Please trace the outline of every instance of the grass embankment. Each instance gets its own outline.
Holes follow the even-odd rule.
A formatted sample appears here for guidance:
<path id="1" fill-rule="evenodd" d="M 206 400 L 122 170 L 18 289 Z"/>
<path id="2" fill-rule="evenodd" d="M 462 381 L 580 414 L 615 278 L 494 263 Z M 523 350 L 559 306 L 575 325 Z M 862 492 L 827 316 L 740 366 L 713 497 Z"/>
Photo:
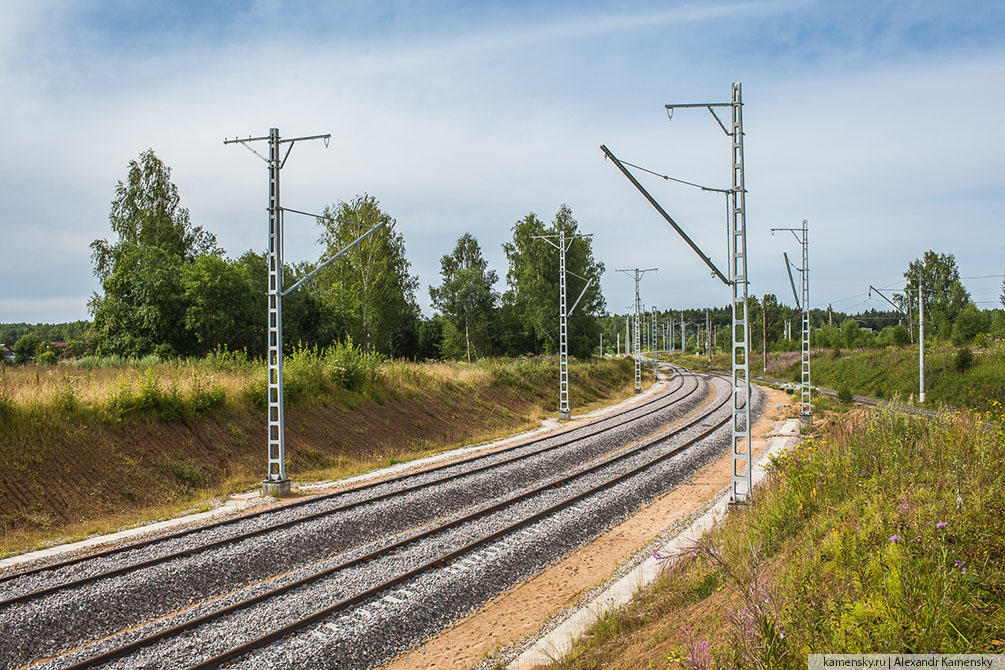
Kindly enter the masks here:
<path id="1" fill-rule="evenodd" d="M 813 385 L 881 399 L 911 402 L 917 399 L 919 388 L 919 372 L 918 349 L 917 345 L 896 348 L 845 350 L 813 350 L 810 355 Z M 989 347 L 971 348 L 971 359 L 947 341 L 926 344 L 926 407 L 938 407 L 943 405 L 987 411 L 995 400 L 1005 402 L 1005 343 L 995 343 Z M 751 375 L 762 375 L 799 382 L 801 378 L 801 352 L 769 353 L 766 369 L 759 354 L 751 357 Z M 674 355 L 671 361 L 695 369 L 703 369 L 708 366 L 706 357 Z M 715 353 L 712 367 L 728 368 L 730 364 L 728 354 Z"/>
<path id="2" fill-rule="evenodd" d="M 936 421 L 862 409 L 838 419 L 823 438 L 812 439 L 778 459 L 752 507 L 734 511 L 721 526 L 690 551 L 664 559 L 667 570 L 655 585 L 627 608 L 604 617 L 557 668 L 804 668 L 808 653 L 1002 653 L 1005 649 L 1005 539 L 998 524 L 1005 513 L 1005 415 L 999 403 L 992 413 L 945 414 Z"/>
<path id="3" fill-rule="evenodd" d="M 265 434 L 265 373 L 263 364 L 228 355 L 195 362 L 147 362 L 94 361 L 82 366 L 28 366 L 0 370 L 0 555 L 13 553 L 55 538 L 79 537 L 208 505 L 208 499 L 253 487 L 264 475 Z M 307 350 L 287 358 L 286 374 L 288 471 L 297 481 L 335 479 L 531 427 L 557 410 L 558 361 L 554 359 L 484 360 L 476 364 L 383 362 L 354 353 Z M 632 395 L 633 367 L 625 360 L 574 361 L 570 366 L 570 401 L 576 413 Z"/>
<path id="4" fill-rule="evenodd" d="M 916 398 L 919 390 L 919 354 L 917 345 L 900 348 L 872 349 L 816 352 L 811 361 L 813 384 L 836 389 L 847 389 L 853 393 L 884 399 L 898 398 L 905 401 Z M 1005 344 L 997 343 L 990 347 L 972 349 L 972 362 L 961 361 L 960 350 L 945 341 L 926 346 L 926 406 L 949 405 L 986 411 L 991 409 L 991 401 L 1005 401 Z M 795 379 L 799 372 L 798 357 L 795 363 L 779 371 L 779 378 Z"/>

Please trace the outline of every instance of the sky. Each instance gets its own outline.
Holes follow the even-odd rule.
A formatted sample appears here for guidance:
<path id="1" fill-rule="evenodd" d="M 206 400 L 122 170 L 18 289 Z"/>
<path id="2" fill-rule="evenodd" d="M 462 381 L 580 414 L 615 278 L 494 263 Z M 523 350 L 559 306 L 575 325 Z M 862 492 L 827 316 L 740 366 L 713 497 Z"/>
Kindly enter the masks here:
<path id="1" fill-rule="evenodd" d="M 428 287 L 440 284 L 440 260 L 466 231 L 476 236 L 504 291 L 506 260 L 501 247 L 515 222 L 532 212 L 547 222 L 566 203 L 607 270 L 600 279 L 610 312 L 624 312 L 632 301 L 633 281 L 619 269 L 659 268 L 642 280 L 641 301 L 665 310 L 728 304 L 730 293 L 599 150 L 604 143 L 620 158 L 666 175 L 718 188 L 730 186 L 730 141 L 705 109 L 679 110 L 668 120 L 665 103 L 728 102 L 733 81 L 743 83 L 749 293 L 793 303 L 781 252 L 798 259 L 797 240 L 769 228 L 808 225 L 811 304 L 852 312 L 885 306 L 867 287 L 897 288 L 909 263 L 928 250 L 953 254 L 974 300 L 984 309 L 998 306 L 1005 266 L 1003 159 L 1005 152 L 1005 2 L 775 0 L 679 2 L 354 2 L 173 2 L 0 0 L 0 146 L 0 322 L 58 322 L 89 318 L 86 300 L 100 288 L 92 272 L 89 243 L 112 235 L 107 218 L 117 181 L 125 179 L 128 162 L 150 147 L 169 167 L 193 222 L 213 232 L 230 257 L 265 248 L 267 176 L 265 163 L 227 138 L 267 135 L 272 126 L 285 138 L 331 132 L 332 142 L 298 143 L 282 173 L 282 204 L 312 213 L 365 192 L 376 197 L 403 234 L 425 314 L 431 313 Z M 721 269 L 728 267 L 724 197 L 637 172 L 642 183 Z M 286 218 L 286 260 L 316 260 L 321 252 L 313 218 Z"/>

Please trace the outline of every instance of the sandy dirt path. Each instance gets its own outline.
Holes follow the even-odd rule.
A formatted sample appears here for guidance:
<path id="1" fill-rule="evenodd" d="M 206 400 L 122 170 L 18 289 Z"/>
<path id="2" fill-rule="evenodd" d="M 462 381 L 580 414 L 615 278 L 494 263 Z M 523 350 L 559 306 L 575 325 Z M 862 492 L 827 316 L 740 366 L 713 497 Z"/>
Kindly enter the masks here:
<path id="1" fill-rule="evenodd" d="M 422 645 L 382 666 L 384 670 L 445 669 L 470 668 L 489 656 L 537 631 L 555 613 L 576 603 L 583 596 L 610 578 L 616 569 L 659 535 L 663 530 L 698 510 L 719 493 L 730 481 L 731 456 L 728 452 L 701 469 L 687 481 L 639 510 L 632 518 L 606 532 L 572 554 L 498 596 Z M 784 392 L 761 387 L 766 394 L 764 414 L 752 429 L 755 461 L 767 448 L 766 436 L 777 421 L 793 415 L 793 397 Z"/>

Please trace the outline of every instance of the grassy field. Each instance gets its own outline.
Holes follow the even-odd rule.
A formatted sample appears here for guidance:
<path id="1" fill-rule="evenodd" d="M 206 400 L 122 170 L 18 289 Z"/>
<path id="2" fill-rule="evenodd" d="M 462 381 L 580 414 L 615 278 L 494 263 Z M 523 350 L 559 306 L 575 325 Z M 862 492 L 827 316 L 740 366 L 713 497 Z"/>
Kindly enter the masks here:
<path id="1" fill-rule="evenodd" d="M 846 389 L 854 394 L 889 400 L 898 399 L 904 402 L 916 402 L 918 394 L 919 382 L 918 346 L 908 346 L 900 348 L 845 350 L 815 350 L 811 352 L 812 384 L 838 390 Z M 994 401 L 1005 402 L 1005 343 L 995 343 L 987 347 L 969 349 L 973 359 L 968 363 L 961 359 L 960 349 L 947 342 L 937 342 L 926 345 L 926 406 L 936 408 L 943 405 L 989 411 Z M 766 370 L 760 355 L 751 358 L 751 373 L 799 382 L 801 373 L 799 352 L 769 353 Z M 672 360 L 688 367 L 707 367 L 707 358 L 677 355 Z M 713 356 L 713 367 L 728 368 L 730 364 L 728 354 L 720 353 Z"/>
<path id="2" fill-rule="evenodd" d="M 264 475 L 265 431 L 265 372 L 262 364 L 230 355 L 194 362 L 92 360 L 82 365 L 0 367 L 0 455 L 5 467 L 0 473 L 0 555 L 13 553 L 59 538 L 76 538 L 209 505 L 208 500 L 255 486 Z M 288 472 L 299 482 L 343 477 L 525 429 L 557 413 L 558 361 L 546 358 L 486 360 L 473 364 L 387 361 L 307 349 L 288 358 L 286 370 Z M 595 359 L 570 363 L 570 400 L 575 414 L 632 395 L 633 369 L 628 361 Z"/>
<path id="3" fill-rule="evenodd" d="M 812 372 L 814 384 L 836 389 L 846 388 L 854 393 L 885 399 L 917 400 L 919 371 L 917 346 L 874 350 L 836 351 L 819 352 L 812 360 Z M 1005 402 L 1005 344 L 997 343 L 990 347 L 972 349 L 972 363 L 960 365 L 959 349 L 946 342 L 926 346 L 926 405 L 934 407 L 945 405 L 989 411 L 993 402 Z M 796 363 L 780 371 L 779 377 L 795 379 L 800 365 Z"/>
<path id="4" fill-rule="evenodd" d="M 753 506 L 731 513 L 725 523 L 695 546 L 677 555 L 661 557 L 665 568 L 660 580 L 625 609 L 605 616 L 557 667 L 564 670 L 603 668 L 805 668 L 808 653 L 910 652 L 915 653 L 1005 653 L 1005 540 L 997 524 L 1005 512 L 1005 410 L 992 399 L 990 411 L 945 413 L 937 421 L 908 417 L 885 411 L 858 410 L 824 420 L 827 430 L 779 458 Z"/>

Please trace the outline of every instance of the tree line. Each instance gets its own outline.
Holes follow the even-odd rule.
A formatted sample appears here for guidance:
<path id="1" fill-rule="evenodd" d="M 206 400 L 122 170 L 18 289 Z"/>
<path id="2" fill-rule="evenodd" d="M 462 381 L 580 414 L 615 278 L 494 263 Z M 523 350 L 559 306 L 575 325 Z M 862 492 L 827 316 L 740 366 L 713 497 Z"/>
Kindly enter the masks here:
<path id="1" fill-rule="evenodd" d="M 476 237 L 466 232 L 441 260 L 441 282 L 429 290 L 437 314 L 424 318 L 417 304 L 418 277 L 412 276 L 403 238 L 374 195 L 364 194 L 325 207 L 317 222 L 322 250 L 320 261 L 285 264 L 282 284 L 289 287 L 355 240 L 361 231 L 383 222 L 383 226 L 283 299 L 284 345 L 288 348 L 352 341 L 367 352 L 412 359 L 457 358 L 548 353 L 558 350 L 558 252 L 535 237 L 579 231 L 569 207 L 563 206 L 549 225 L 531 213 L 513 225 L 513 238 L 503 246 L 508 262 L 505 291 L 496 291 L 497 274 L 488 268 Z M 93 268 L 102 288 L 89 299 L 90 326 L 69 330 L 75 353 L 134 358 L 200 357 L 217 350 L 246 350 L 250 355 L 264 356 L 267 273 L 266 255 L 251 249 L 235 258 L 228 257 L 211 232 L 193 223 L 167 167 L 150 149 L 129 163 L 126 179 L 117 183 L 109 217 L 113 238 L 96 240 L 91 244 Z M 595 319 L 606 308 L 598 285 L 604 266 L 594 260 L 589 239 L 572 244 L 566 260 L 569 271 L 594 279 L 569 322 L 570 354 L 589 357 L 592 342 L 600 333 Z M 41 347 L 40 335 L 8 329 L 11 335 L 36 337 L 21 350 Z M 570 277 L 569 291 L 578 294 L 583 283 Z"/>
<path id="2" fill-rule="evenodd" d="M 566 234 L 569 307 L 583 294 L 568 322 L 569 352 L 582 358 L 597 354 L 602 333 L 605 353 L 625 352 L 625 314 L 608 315 L 599 282 L 605 267 L 594 259 L 591 238 L 573 238 L 580 231 L 569 207 L 563 205 L 548 224 L 532 213 L 512 224 L 512 238 L 503 245 L 507 266 L 503 291 L 496 290 L 500 277 L 489 268 L 476 237 L 466 232 L 440 261 L 440 283 L 428 289 L 436 314 L 425 318 L 417 304 L 418 277 L 412 275 L 402 235 L 375 197 L 366 193 L 325 207 L 317 222 L 322 250 L 320 261 L 285 264 L 282 284 L 289 287 L 355 239 L 361 230 L 383 223 L 381 228 L 283 299 L 284 344 L 288 348 L 352 341 L 367 352 L 412 359 L 461 359 L 555 353 L 558 348 L 558 250 L 541 238 Z M 265 252 L 249 250 L 233 259 L 227 256 L 211 232 L 192 223 L 166 165 L 149 149 L 128 164 L 126 179 L 117 183 L 109 217 L 113 240 L 97 239 L 91 245 L 94 273 L 102 285 L 87 303 L 93 320 L 62 324 L 0 324 L 0 342 L 15 350 L 17 362 L 27 362 L 42 354 L 51 362 L 61 355 L 199 357 L 222 348 L 262 356 L 265 352 L 265 303 L 267 268 Z M 926 336 L 966 343 L 982 338 L 1005 339 L 1005 310 L 979 310 L 963 285 L 954 256 L 930 251 L 908 265 L 904 291 L 891 296 L 897 309 L 850 314 L 813 308 L 810 313 L 812 347 L 902 346 L 917 339 L 918 285 L 924 288 Z M 798 350 L 802 315 L 770 293 L 749 299 L 750 352 Z M 696 350 L 704 347 L 705 308 L 658 312 L 659 324 L 674 320 L 675 349 Z M 729 348 L 731 311 L 729 306 L 708 308 L 717 350 Z M 681 343 L 679 326 L 682 316 L 688 338 Z M 785 321 L 791 322 L 791 337 L 785 337 Z M 59 350 L 47 343 L 65 341 Z M 1000 299 L 1005 307 L 1005 281 Z"/>

